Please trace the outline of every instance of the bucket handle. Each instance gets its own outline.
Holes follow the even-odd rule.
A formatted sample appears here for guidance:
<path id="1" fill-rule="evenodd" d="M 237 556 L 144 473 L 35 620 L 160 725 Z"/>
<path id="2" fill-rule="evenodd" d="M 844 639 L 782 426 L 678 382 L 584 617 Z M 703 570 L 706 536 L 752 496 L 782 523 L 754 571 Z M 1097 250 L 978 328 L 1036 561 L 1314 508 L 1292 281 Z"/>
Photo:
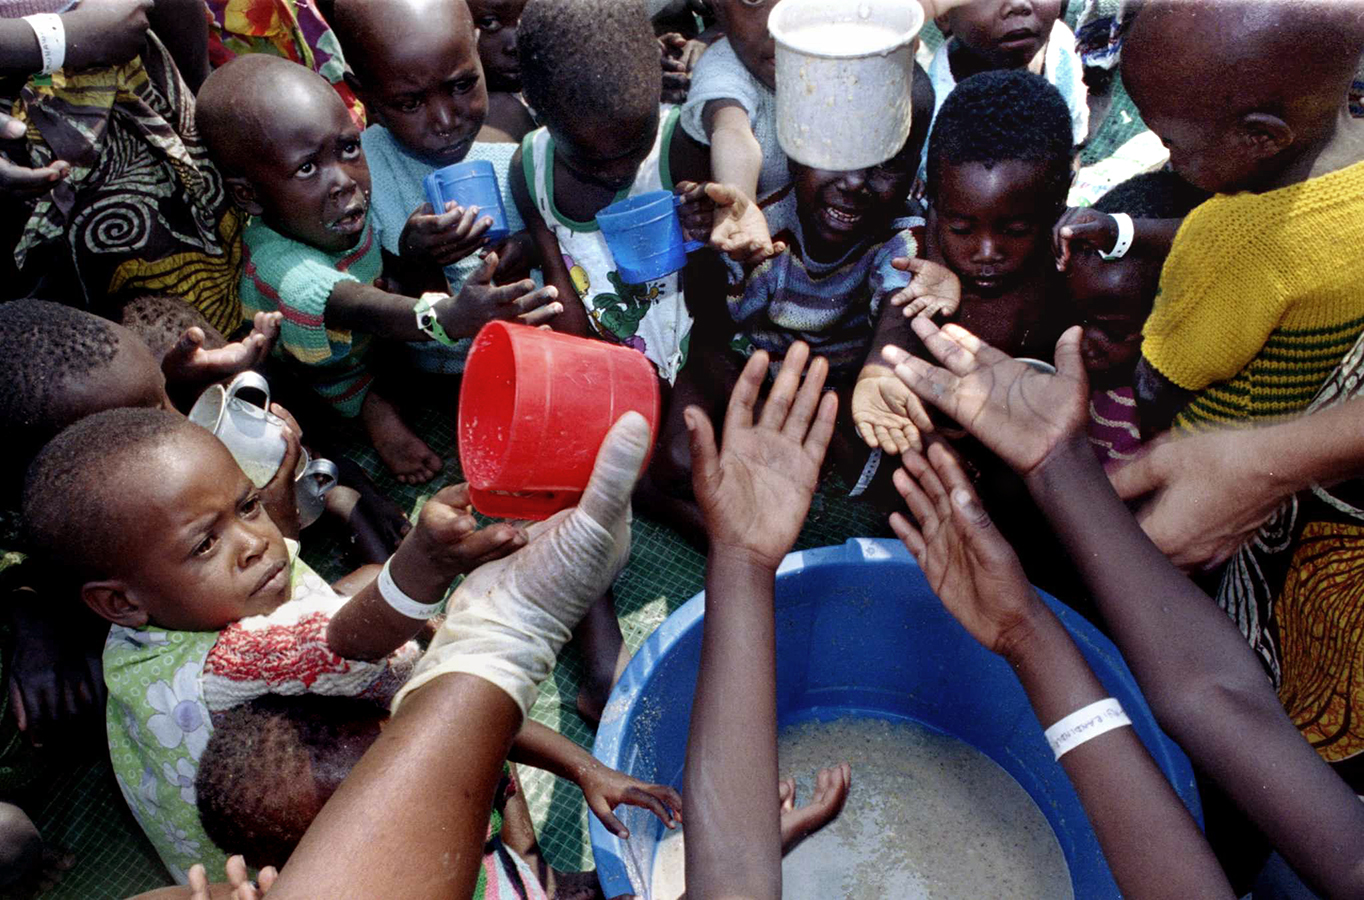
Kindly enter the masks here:
<path id="1" fill-rule="evenodd" d="M 482 490 L 469 486 L 470 499 L 477 511 L 488 517 L 496 518 L 542 520 L 562 510 L 577 504 L 581 497 L 581 492 L 567 491 L 539 491 L 513 495 L 501 492 Z"/>
<path id="2" fill-rule="evenodd" d="M 684 252 L 688 254 L 695 252 L 707 246 L 708 242 L 704 241 L 686 240 L 683 245 Z M 683 203 L 682 197 L 674 193 L 672 196 L 674 208 L 679 208 Z"/>

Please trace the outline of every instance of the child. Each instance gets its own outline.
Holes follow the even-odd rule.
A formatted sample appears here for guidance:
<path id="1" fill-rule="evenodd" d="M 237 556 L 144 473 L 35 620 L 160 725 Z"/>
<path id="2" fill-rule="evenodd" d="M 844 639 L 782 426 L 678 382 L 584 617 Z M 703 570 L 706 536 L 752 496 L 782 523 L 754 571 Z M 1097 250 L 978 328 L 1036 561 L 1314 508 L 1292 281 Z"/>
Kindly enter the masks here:
<path id="1" fill-rule="evenodd" d="M 490 281 L 498 260 L 494 253 L 455 297 L 426 297 L 418 301 L 373 287 L 383 261 L 369 213 L 369 174 L 357 129 L 340 99 L 323 78 L 303 67 L 269 55 L 247 55 L 229 63 L 209 76 L 199 95 L 197 122 L 238 203 L 256 217 L 246 230 L 241 294 L 247 312 L 278 310 L 285 313 L 277 355 L 287 354 L 316 392 L 343 418 L 359 418 L 381 459 L 405 484 L 427 482 L 439 472 L 444 462 L 402 421 L 394 404 L 372 389 L 367 357 L 374 337 L 411 341 L 430 339 L 446 342 L 471 335 L 491 317 L 517 318 L 535 324 L 555 315 L 554 290 L 536 290 L 528 280 L 494 288 Z"/>
<path id="2" fill-rule="evenodd" d="M 524 534 L 505 524 L 476 532 L 464 486 L 447 488 L 428 502 L 417 525 L 378 577 L 366 569 L 338 582 L 337 590 L 355 593 L 349 601 L 307 568 L 264 510 L 259 493 L 215 436 L 166 410 L 114 409 L 82 419 L 48 444 L 29 469 L 23 508 L 25 526 L 35 551 L 60 563 L 87 606 L 112 624 L 102 662 L 109 695 L 107 722 L 112 763 L 128 804 L 171 873 L 182 883 L 191 864 L 204 859 L 218 878 L 226 857 L 213 858 L 194 809 L 194 771 L 213 729 L 211 715 L 265 693 L 325 693 L 386 702 L 411 671 L 418 652 L 410 640 L 430 616 L 453 578 L 524 543 Z"/>
<path id="3" fill-rule="evenodd" d="M 949 37 L 937 50 L 927 70 L 936 94 L 935 124 L 943 104 L 959 83 L 978 73 L 1002 70 L 1024 71 L 1043 76 L 1060 94 L 1068 109 L 1073 145 L 1083 145 L 1089 133 L 1089 110 L 1083 72 L 1073 33 L 1061 19 L 1062 0 L 971 0 L 943 13 L 937 20 L 938 27 Z"/>
<path id="4" fill-rule="evenodd" d="M 485 142 L 518 144 L 536 125 L 521 95 L 521 70 L 517 46 L 517 31 L 526 0 L 472 0 L 469 5 L 478 34 L 478 51 L 488 90 L 488 115 L 478 137 Z M 504 199 L 510 212 L 510 202 Z"/>
<path id="5" fill-rule="evenodd" d="M 1068 109 L 1058 93 L 1043 78 L 1023 72 L 992 71 L 965 79 L 941 108 L 928 142 L 927 223 L 923 256 L 936 267 L 920 266 L 915 278 L 933 282 L 932 286 L 914 289 L 926 295 L 959 294 L 959 306 L 949 318 L 982 335 L 1011 354 L 1046 360 L 1060 330 L 1052 303 L 1060 284 L 1050 252 L 1051 227 L 1064 208 L 1073 152 Z M 892 373 L 871 361 L 859 381 L 858 392 L 892 399 L 877 416 L 864 415 L 892 436 L 886 449 L 899 453 L 911 447 L 927 423 L 920 404 L 897 385 Z M 916 346 L 913 334 L 902 329 L 898 337 L 911 349 Z M 869 446 L 885 445 L 883 439 L 863 434 Z"/>
<path id="6" fill-rule="evenodd" d="M 317 813 L 378 736 L 388 716 L 373 705 L 345 698 L 309 696 L 288 698 L 264 697 L 223 714 L 203 755 L 196 779 L 196 797 L 206 832 L 226 851 L 243 854 L 252 867 L 283 866 Z M 512 748 L 510 760 L 548 769 L 578 785 L 595 815 L 616 835 L 625 830 L 610 810 L 621 802 L 655 812 L 668 828 L 678 827 L 682 799 L 667 786 L 647 784 L 603 765 L 572 741 L 535 722 L 526 721 Z M 509 767 L 494 808 L 483 862 L 491 896 L 519 896 L 528 889 L 532 896 L 570 896 L 575 888 L 598 897 L 595 872 L 563 873 L 543 865 L 516 769 Z M 518 883 L 516 892 L 506 895 L 491 892 L 501 877 Z"/>
<path id="7" fill-rule="evenodd" d="M 1303 6 L 1157 3 L 1143 8 L 1133 19 L 1123 46 L 1123 81 L 1147 124 L 1170 148 L 1172 169 L 1192 185 L 1218 194 L 1193 212 L 1180 227 L 1160 279 L 1160 296 L 1144 331 L 1139 389 L 1144 424 L 1160 432 L 1171 424 L 1190 431 L 1232 424 L 1264 423 L 1300 413 L 1364 328 L 1364 269 L 1351 251 L 1364 243 L 1364 123 L 1350 116 L 1344 99 L 1358 64 L 1362 35 L 1356 4 L 1311 3 Z"/>
<path id="8" fill-rule="evenodd" d="M 1101 461 L 1131 460 L 1143 442 L 1133 385 L 1140 350 L 1142 326 L 1151 312 L 1165 256 L 1132 248 L 1121 258 L 1105 259 L 1096 248 L 1087 245 L 1073 255 L 1064 273 L 1072 309 L 1071 319 L 1083 325 L 1082 353 L 1090 383 L 1090 439 Z M 1136 176 L 1110 190 L 1091 207 L 1098 213 L 1125 213 L 1144 219 L 1180 219 L 1207 196 L 1167 170 Z"/>
<path id="9" fill-rule="evenodd" d="M 360 136 L 373 181 L 373 213 L 385 258 L 385 268 L 407 292 L 458 290 L 485 264 L 477 253 L 488 245 L 484 235 L 492 223 L 485 210 L 459 207 L 431 210 L 422 184 L 425 177 L 440 168 L 465 161 L 483 160 L 493 164 L 512 236 L 495 248 L 500 263 L 494 279 L 499 285 L 518 280 L 538 266 L 532 242 L 508 190 L 508 166 L 522 135 L 534 127 L 527 115 L 516 137 L 494 142 L 481 138 L 491 104 L 477 52 L 484 36 L 476 30 L 469 8 L 460 0 L 407 0 L 378 4 L 361 0 L 342 0 L 337 4 L 335 26 L 353 70 L 346 78 L 366 105 L 372 124 Z M 413 345 L 409 356 L 419 369 L 455 375 L 462 372 L 469 344 L 461 341 L 449 348 L 429 342 Z M 498 7 L 493 23 L 512 12 Z"/>
<path id="10" fill-rule="evenodd" d="M 705 159 L 677 128 L 677 109 L 661 109 L 657 43 L 650 29 L 641 0 L 529 0 L 517 34 L 525 97 L 545 126 L 527 135 L 512 163 L 512 193 L 541 250 L 547 283 L 558 286 L 562 297 L 578 296 L 580 304 L 569 303 L 554 327 L 574 334 L 590 334 L 638 348 L 653 362 L 661 379 L 671 385 L 685 360 L 692 321 L 683 294 L 681 274 L 672 274 L 640 286 L 623 282 L 594 216 L 613 202 L 653 190 L 672 190 L 675 182 L 705 172 Z"/>

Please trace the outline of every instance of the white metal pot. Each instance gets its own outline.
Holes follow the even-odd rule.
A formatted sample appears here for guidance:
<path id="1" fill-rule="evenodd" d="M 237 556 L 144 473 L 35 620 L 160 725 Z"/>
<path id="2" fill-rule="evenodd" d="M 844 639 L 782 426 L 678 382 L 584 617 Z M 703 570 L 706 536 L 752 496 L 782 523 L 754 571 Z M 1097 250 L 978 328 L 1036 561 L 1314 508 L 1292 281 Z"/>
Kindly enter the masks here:
<path id="1" fill-rule="evenodd" d="M 787 156 L 810 167 L 838 171 L 862 169 L 887 161 L 901 150 L 910 132 L 914 41 L 923 25 L 924 13 L 917 0 L 781 0 L 771 11 L 767 25 L 776 42 L 776 116 L 779 142 Z"/>

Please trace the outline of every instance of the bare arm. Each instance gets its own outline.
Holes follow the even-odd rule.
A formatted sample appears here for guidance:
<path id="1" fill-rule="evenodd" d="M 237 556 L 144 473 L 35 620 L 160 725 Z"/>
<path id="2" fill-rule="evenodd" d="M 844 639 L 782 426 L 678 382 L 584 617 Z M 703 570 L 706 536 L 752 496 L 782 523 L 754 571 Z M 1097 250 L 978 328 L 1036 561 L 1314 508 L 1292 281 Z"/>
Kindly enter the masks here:
<path id="1" fill-rule="evenodd" d="M 748 113 L 741 105 L 731 100 L 713 100 L 706 103 L 703 112 L 703 123 L 711 138 L 711 176 L 714 181 L 731 185 L 741 190 L 751 199 L 756 199 L 759 179 L 762 167 L 762 149 L 754 135 Z"/>
<path id="2" fill-rule="evenodd" d="M 545 225 L 542 216 L 532 201 L 524 174 L 522 151 L 518 148 L 511 161 L 509 187 L 518 210 L 538 249 L 543 263 L 542 270 L 545 284 L 556 288 L 558 297 L 562 298 L 562 310 L 551 325 L 555 331 L 582 336 L 592 336 L 586 309 L 571 279 L 557 240 Z"/>
<path id="3" fill-rule="evenodd" d="M 912 358 L 896 358 L 897 371 L 924 400 L 937 404 L 1018 471 L 1078 566 L 1108 626 L 1163 726 L 1197 765 L 1226 791 L 1301 876 L 1330 897 L 1359 896 L 1364 890 L 1364 806 L 1307 743 L 1285 713 L 1262 668 L 1229 618 L 1159 552 L 1118 498 L 1088 447 L 1084 431 L 1087 386 L 1079 353 L 1079 328 L 1070 329 L 1057 345 L 1058 375 L 1034 373 L 955 325 L 941 329 L 920 318 L 913 327 L 946 370 Z"/>

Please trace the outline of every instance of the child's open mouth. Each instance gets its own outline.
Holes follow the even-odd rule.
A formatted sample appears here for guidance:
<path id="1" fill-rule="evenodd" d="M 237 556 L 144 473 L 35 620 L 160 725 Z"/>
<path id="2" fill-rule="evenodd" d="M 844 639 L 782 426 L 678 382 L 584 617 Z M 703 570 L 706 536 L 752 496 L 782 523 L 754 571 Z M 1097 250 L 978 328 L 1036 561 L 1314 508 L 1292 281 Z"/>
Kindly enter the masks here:
<path id="1" fill-rule="evenodd" d="M 822 211 L 824 220 L 832 229 L 842 231 L 851 230 L 859 226 L 864 217 L 864 213 L 859 211 L 853 211 L 842 209 L 832 206 L 825 206 Z"/>
<path id="2" fill-rule="evenodd" d="M 361 202 L 353 205 L 341 216 L 328 225 L 328 229 L 335 233 L 347 235 L 358 234 L 364 227 L 367 211 L 367 203 Z"/>

